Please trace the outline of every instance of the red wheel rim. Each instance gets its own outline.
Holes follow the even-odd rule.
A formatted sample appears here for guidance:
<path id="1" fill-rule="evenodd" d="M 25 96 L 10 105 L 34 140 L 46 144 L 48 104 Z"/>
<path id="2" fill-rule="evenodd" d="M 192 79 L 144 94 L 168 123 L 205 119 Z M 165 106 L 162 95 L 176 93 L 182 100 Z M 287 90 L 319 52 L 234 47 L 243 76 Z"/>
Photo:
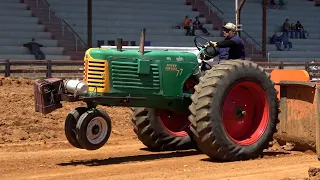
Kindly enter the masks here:
<path id="1" fill-rule="evenodd" d="M 222 112 L 222 118 L 224 127 L 229 138 L 235 143 L 239 145 L 250 145 L 258 141 L 266 130 L 269 120 L 269 105 L 267 97 L 265 91 L 257 84 L 253 82 L 248 81 L 244 81 L 237 84 L 229 90 L 227 94 L 223 105 Z"/>
<path id="2" fill-rule="evenodd" d="M 163 110 L 157 112 L 157 115 L 159 119 L 159 121 L 165 129 L 166 129 L 168 133 L 172 134 L 174 136 L 187 136 L 189 131 L 190 121 L 188 120 L 188 116 L 183 114 L 177 114 L 179 113 Z"/>

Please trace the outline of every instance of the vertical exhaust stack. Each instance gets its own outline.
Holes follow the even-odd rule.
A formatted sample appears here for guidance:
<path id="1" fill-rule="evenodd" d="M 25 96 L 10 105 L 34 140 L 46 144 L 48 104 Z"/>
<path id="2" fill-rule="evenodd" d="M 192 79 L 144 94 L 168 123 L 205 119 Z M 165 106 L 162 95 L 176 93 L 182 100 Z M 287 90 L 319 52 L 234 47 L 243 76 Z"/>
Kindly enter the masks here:
<path id="1" fill-rule="evenodd" d="M 139 52 L 143 55 L 144 54 L 144 50 L 145 38 L 146 29 L 144 27 L 141 32 L 140 41 L 139 48 Z"/>
<path id="2" fill-rule="evenodd" d="M 117 49 L 118 51 L 122 51 L 122 42 L 123 42 L 121 38 L 118 38 L 117 41 Z"/>

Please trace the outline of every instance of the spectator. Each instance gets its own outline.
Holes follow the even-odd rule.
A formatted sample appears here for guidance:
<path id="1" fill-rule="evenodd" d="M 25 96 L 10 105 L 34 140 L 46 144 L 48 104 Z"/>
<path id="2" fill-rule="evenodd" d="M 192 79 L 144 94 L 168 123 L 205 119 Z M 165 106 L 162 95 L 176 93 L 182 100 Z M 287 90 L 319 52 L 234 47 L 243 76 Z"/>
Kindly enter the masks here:
<path id="1" fill-rule="evenodd" d="M 39 60 L 43 60 L 45 59 L 45 55 L 40 49 L 40 47 L 43 47 L 43 45 L 39 44 L 35 41 L 35 38 L 32 38 L 32 42 L 31 42 L 24 44 L 23 45 L 23 46 L 28 48 L 31 54 L 34 54 L 36 59 Z"/>
<path id="2" fill-rule="evenodd" d="M 292 22 L 290 30 L 291 34 L 290 38 L 292 38 L 296 37 L 296 25 L 293 23 Z M 295 36 L 292 35 L 295 34 Z"/>
<path id="3" fill-rule="evenodd" d="M 269 43 L 274 44 L 275 44 L 277 48 L 278 49 L 276 50 L 283 51 L 281 48 L 281 39 L 278 35 L 277 37 L 277 32 L 275 32 L 273 36 L 272 36 L 270 41 L 272 41 Z"/>
<path id="4" fill-rule="evenodd" d="M 195 31 L 194 27 L 193 23 L 194 24 L 192 21 L 192 19 L 189 19 L 189 30 L 190 28 L 189 36 L 195 36 L 194 31 Z"/>
<path id="5" fill-rule="evenodd" d="M 290 51 L 292 47 L 292 42 L 290 42 L 288 38 L 285 34 L 284 32 L 280 37 L 280 41 L 282 42 L 284 46 L 284 51 L 286 49 L 289 44 L 289 48 L 288 46 L 289 49 L 288 50 Z"/>
<path id="6" fill-rule="evenodd" d="M 210 34 L 207 30 L 207 29 L 203 27 L 203 23 L 200 22 L 197 16 L 196 19 L 194 23 L 193 24 L 193 35 L 194 33 L 195 28 L 196 29 L 199 29 L 207 36 L 211 35 Z"/>
<path id="7" fill-rule="evenodd" d="M 299 38 L 301 39 L 303 39 L 301 38 L 306 39 L 305 32 L 304 28 L 300 22 L 301 21 L 297 21 L 296 26 L 296 38 L 298 38 L 298 34 L 299 34 Z"/>
<path id="8" fill-rule="evenodd" d="M 269 4 L 273 6 L 276 5 L 275 1 L 274 0 L 270 0 L 269 3 Z"/>
<path id="9" fill-rule="evenodd" d="M 285 6 L 285 4 L 284 0 L 279 0 L 279 4 L 281 7 Z"/>
<path id="10" fill-rule="evenodd" d="M 184 24 L 184 29 L 186 29 L 186 36 L 189 36 L 190 34 L 190 29 L 189 22 L 190 24 L 189 20 L 190 22 L 188 15 L 185 17 Z"/>
<path id="11" fill-rule="evenodd" d="M 284 23 L 283 22 L 283 26 L 282 29 L 283 27 L 283 32 L 285 32 L 288 38 L 289 34 L 288 36 L 290 29 L 289 19 L 286 19 Z"/>

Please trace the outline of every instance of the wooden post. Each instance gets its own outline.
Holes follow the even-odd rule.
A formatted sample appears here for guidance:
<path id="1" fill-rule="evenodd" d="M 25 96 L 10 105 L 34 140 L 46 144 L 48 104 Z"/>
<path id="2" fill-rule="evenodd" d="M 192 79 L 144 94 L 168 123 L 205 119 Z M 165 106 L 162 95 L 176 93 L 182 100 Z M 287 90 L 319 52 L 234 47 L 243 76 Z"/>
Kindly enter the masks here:
<path id="1" fill-rule="evenodd" d="M 264 59 L 266 56 L 266 6 L 267 0 L 263 0 L 262 13 L 263 11 L 262 20 L 263 23 L 262 24 L 262 51 Z"/>
<path id="2" fill-rule="evenodd" d="M 9 60 L 5 60 L 6 64 L 5 62 L 5 77 L 10 77 L 11 70 L 10 69 L 10 65 L 11 65 Z"/>
<path id="3" fill-rule="evenodd" d="M 92 46 L 92 0 L 87 0 L 87 40 L 88 48 L 91 48 Z"/>
<path id="4" fill-rule="evenodd" d="M 310 69 L 309 67 L 309 63 L 307 62 L 305 62 L 305 69 L 308 73 Z"/>
<path id="5" fill-rule="evenodd" d="M 52 76 L 52 65 L 51 60 L 47 60 L 46 68 L 47 70 L 46 76 L 47 78 L 51 78 Z"/>
<path id="6" fill-rule="evenodd" d="M 279 69 L 284 69 L 284 65 L 283 62 L 280 62 Z"/>

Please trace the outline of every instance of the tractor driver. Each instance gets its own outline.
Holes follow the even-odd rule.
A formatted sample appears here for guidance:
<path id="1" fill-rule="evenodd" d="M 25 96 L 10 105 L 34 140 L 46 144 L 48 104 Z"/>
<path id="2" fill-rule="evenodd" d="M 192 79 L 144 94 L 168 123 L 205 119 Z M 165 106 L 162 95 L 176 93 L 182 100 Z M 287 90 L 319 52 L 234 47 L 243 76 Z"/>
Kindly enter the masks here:
<path id="1" fill-rule="evenodd" d="M 237 29 L 235 24 L 229 22 L 225 26 L 221 27 L 223 28 L 223 34 L 225 38 L 225 39 L 219 42 L 214 42 L 210 41 L 209 43 L 204 46 L 210 46 L 215 47 L 217 51 L 216 53 L 220 55 L 220 60 L 239 59 L 245 59 L 245 53 L 244 42 L 237 34 L 236 36 Z"/>

